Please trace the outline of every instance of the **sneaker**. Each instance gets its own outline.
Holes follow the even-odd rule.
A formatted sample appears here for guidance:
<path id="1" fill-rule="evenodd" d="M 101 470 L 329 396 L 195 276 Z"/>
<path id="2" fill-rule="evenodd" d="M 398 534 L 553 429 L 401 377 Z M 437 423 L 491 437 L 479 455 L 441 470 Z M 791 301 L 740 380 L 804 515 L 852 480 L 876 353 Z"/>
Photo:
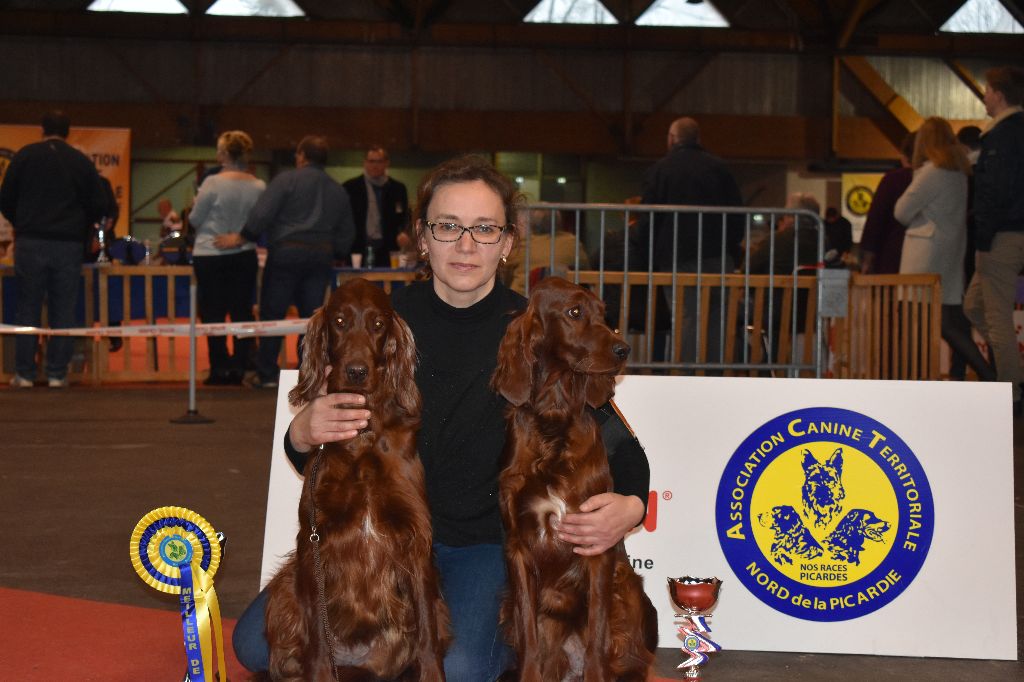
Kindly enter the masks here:
<path id="1" fill-rule="evenodd" d="M 11 387 L 21 389 L 31 389 L 34 385 L 33 381 L 25 378 L 17 374 L 15 374 L 9 382 Z"/>
<path id="2" fill-rule="evenodd" d="M 257 376 L 253 376 L 247 385 L 255 389 L 273 389 L 278 387 L 278 379 L 269 379 L 263 380 Z"/>
<path id="3" fill-rule="evenodd" d="M 48 380 L 48 387 L 54 389 L 61 389 L 69 387 L 69 380 L 65 377 L 63 378 L 51 377 Z"/>

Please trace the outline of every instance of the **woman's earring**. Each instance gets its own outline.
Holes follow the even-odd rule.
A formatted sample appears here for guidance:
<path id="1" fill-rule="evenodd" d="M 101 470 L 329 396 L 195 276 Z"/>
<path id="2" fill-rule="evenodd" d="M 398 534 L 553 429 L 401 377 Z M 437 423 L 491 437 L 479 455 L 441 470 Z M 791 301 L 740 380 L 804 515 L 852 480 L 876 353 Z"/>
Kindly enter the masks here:
<path id="1" fill-rule="evenodd" d="M 428 253 L 427 249 L 424 249 L 420 251 L 419 255 L 421 259 L 426 260 Z"/>
<path id="2" fill-rule="evenodd" d="M 506 265 L 507 263 L 507 256 L 502 255 L 500 259 L 502 265 Z"/>

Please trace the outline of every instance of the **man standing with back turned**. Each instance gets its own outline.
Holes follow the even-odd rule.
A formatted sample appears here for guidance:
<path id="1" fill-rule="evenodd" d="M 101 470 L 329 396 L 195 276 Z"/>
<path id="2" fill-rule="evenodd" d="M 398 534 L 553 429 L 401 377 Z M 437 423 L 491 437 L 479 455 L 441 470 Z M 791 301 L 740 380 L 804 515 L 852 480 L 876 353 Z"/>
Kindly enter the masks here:
<path id="1" fill-rule="evenodd" d="M 1014 415 L 1020 415 L 1022 374 L 1013 316 L 1018 274 L 1024 266 L 1024 113 L 1020 107 L 1024 98 L 1024 70 L 1014 67 L 997 67 L 986 72 L 985 109 L 992 118 L 982 132 L 980 153 L 976 164 L 974 205 L 976 268 L 964 301 L 965 313 L 989 344 L 999 380 L 1012 382 Z"/>
<path id="2" fill-rule="evenodd" d="M 733 175 L 724 163 L 701 146 L 699 124 L 692 118 L 685 117 L 674 120 L 667 133 L 667 154 L 648 171 L 643 187 L 642 204 L 737 207 L 743 205 L 740 189 Z M 743 236 L 743 217 L 727 217 L 719 213 L 709 213 L 699 220 L 697 213 L 679 214 L 677 224 L 673 213 L 655 214 L 654 228 L 653 270 L 664 272 L 699 272 L 710 278 L 733 271 L 735 252 Z M 700 361 L 697 355 L 697 337 L 701 320 L 697 316 L 696 287 L 686 287 L 682 333 L 682 360 L 686 362 Z M 713 289 L 709 310 L 700 310 L 700 318 L 708 318 L 708 329 L 706 362 L 719 362 L 721 349 L 719 290 Z M 641 226 L 639 240 L 643 246 L 641 252 L 646 254 L 646 226 Z"/>
<path id="3" fill-rule="evenodd" d="M 18 287 L 16 324 L 36 327 L 40 325 L 44 298 L 47 303 L 49 326 L 55 330 L 75 327 L 75 307 L 78 299 L 85 245 L 92 233 L 92 226 L 104 213 L 106 199 L 99 175 L 91 160 L 66 142 L 70 127 L 70 118 L 62 111 L 50 111 L 42 118 L 43 140 L 27 145 L 17 152 L 8 169 L 0 193 L 0 211 L 14 226 L 16 247 L 15 270 Z M 74 340 L 70 337 L 54 336 L 48 340 L 45 366 L 49 388 L 65 388 Z M 31 388 L 37 371 L 36 356 L 38 337 L 20 334 L 15 343 L 15 374 L 10 383 L 14 388 Z"/>
<path id="4" fill-rule="evenodd" d="M 218 235 L 213 243 L 220 248 L 230 248 L 241 244 L 243 240 L 256 241 L 266 232 L 268 239 L 268 255 L 263 275 L 260 298 L 260 319 L 264 321 L 283 319 L 290 305 L 295 304 L 301 317 L 308 318 L 323 302 L 331 280 L 334 261 L 348 256 L 355 233 L 348 196 L 342 187 L 323 170 L 328 158 L 327 139 L 320 136 L 307 136 L 299 142 L 295 156 L 296 168 L 280 173 L 272 179 L 252 210 L 242 232 Z M 279 335 L 261 338 L 258 350 L 258 387 L 271 388 L 278 386 L 279 367 L 278 362 L 282 339 Z"/>

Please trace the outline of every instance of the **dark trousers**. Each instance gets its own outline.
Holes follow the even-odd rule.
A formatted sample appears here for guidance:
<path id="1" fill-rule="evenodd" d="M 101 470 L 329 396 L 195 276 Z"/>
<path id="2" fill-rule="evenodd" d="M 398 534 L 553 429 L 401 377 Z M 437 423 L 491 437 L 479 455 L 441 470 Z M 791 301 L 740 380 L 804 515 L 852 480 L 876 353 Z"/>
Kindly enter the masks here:
<path id="1" fill-rule="evenodd" d="M 709 306 L 698 311 L 698 287 L 685 287 L 683 304 L 682 335 L 682 362 L 700 362 L 699 339 L 702 327 L 707 329 L 706 341 L 701 350 L 706 351 L 705 362 L 712 363 L 721 363 L 725 361 L 724 352 L 726 338 L 722 336 L 722 288 L 715 286 L 711 289 Z M 731 273 L 733 269 L 733 263 L 731 258 L 724 259 L 708 257 L 701 261 L 702 286 L 717 285 L 720 281 L 721 275 Z M 678 272 L 689 273 L 697 273 L 697 260 L 682 261 L 678 266 Z M 726 334 L 734 333 L 734 330 L 726 330 Z"/>
<path id="2" fill-rule="evenodd" d="M 434 543 L 435 562 L 439 571 L 442 595 L 450 611 L 453 640 L 445 655 L 444 668 L 448 682 L 491 682 L 507 669 L 515 655 L 504 640 L 499 624 L 499 609 L 506 582 L 506 572 L 502 545 L 496 544 L 475 545 L 455 547 Z M 233 646 L 237 658 L 244 667 L 253 672 L 266 671 L 269 666 L 269 650 L 265 632 L 265 613 L 267 594 L 265 590 L 260 592 L 238 620 L 233 635 Z"/>
<path id="3" fill-rule="evenodd" d="M 67 329 L 75 326 L 75 310 L 80 290 L 83 255 L 82 242 L 23 239 L 16 240 L 15 272 L 18 286 L 18 299 L 16 313 L 16 324 L 24 326 L 40 326 L 44 298 L 47 305 L 49 326 L 53 329 Z M 66 377 L 73 352 L 74 338 L 55 336 L 48 339 L 45 369 L 48 378 L 62 379 Z M 38 346 L 38 336 L 18 335 L 15 344 L 15 368 L 18 375 L 27 379 L 34 379 L 36 374 L 36 354 Z"/>
<path id="4" fill-rule="evenodd" d="M 290 305 L 295 305 L 301 317 L 306 318 L 322 305 L 331 279 L 333 259 L 330 250 L 291 246 L 271 247 L 265 266 L 261 291 L 260 320 L 265 321 L 283 319 Z M 277 381 L 279 372 L 278 358 L 283 337 L 262 337 L 258 352 L 258 370 L 261 381 Z"/>
<path id="5" fill-rule="evenodd" d="M 953 353 L 953 357 L 970 366 L 976 373 L 981 381 L 996 381 L 996 371 L 986 360 L 974 342 L 971 333 L 971 325 L 964 313 L 961 305 L 944 305 L 942 306 L 941 325 L 941 336 L 949 345 Z M 963 369 L 959 369 L 959 376 L 953 374 L 957 369 L 955 362 L 951 367 L 951 374 L 956 378 L 963 379 Z"/>
<path id="6" fill-rule="evenodd" d="M 258 263 L 255 249 L 222 256 L 193 256 L 193 265 L 197 280 L 197 292 L 198 314 L 203 323 L 223 323 L 229 315 L 232 322 L 245 322 L 252 321 Z M 244 372 L 254 346 L 254 339 L 235 336 L 233 342 L 233 355 L 229 355 L 226 336 L 207 336 L 211 376 L 225 376 L 232 373 L 240 374 Z"/>

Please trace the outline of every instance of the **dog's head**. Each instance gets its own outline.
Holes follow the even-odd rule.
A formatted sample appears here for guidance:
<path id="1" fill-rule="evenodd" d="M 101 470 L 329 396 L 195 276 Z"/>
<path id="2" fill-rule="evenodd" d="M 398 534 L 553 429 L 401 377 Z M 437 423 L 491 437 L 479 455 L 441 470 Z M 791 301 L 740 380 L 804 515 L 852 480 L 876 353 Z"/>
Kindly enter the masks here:
<path id="1" fill-rule="evenodd" d="M 851 538 L 861 537 L 879 543 L 884 542 L 884 535 L 890 528 L 890 523 L 876 516 L 871 510 L 860 509 L 852 509 L 843 519 L 835 531 Z"/>
<path id="2" fill-rule="evenodd" d="M 623 371 L 630 349 L 620 336 L 609 328 L 604 321 L 604 304 L 589 290 L 559 278 L 543 279 L 533 290 L 527 309 L 511 323 L 499 349 L 497 369 L 492 380 L 492 387 L 514 405 L 546 399 L 565 401 L 572 405 L 585 402 L 595 408 L 605 403 L 614 395 L 615 376 Z"/>
<path id="3" fill-rule="evenodd" d="M 368 404 L 374 404 L 373 396 L 383 395 L 410 414 L 419 412 L 419 393 L 414 390 L 415 346 L 411 332 L 405 322 L 394 312 L 387 294 L 379 287 L 358 277 L 347 282 L 332 293 L 328 301 L 310 318 L 304 338 L 298 385 L 289 392 L 290 403 L 298 405 L 311 401 L 324 391 L 366 394 Z"/>
<path id="4" fill-rule="evenodd" d="M 807 508 L 820 517 L 825 510 L 838 509 L 840 503 L 845 497 L 845 490 L 842 483 L 842 474 L 843 462 L 842 449 L 838 448 L 824 463 L 819 463 L 809 450 L 804 449 L 802 465 L 805 477 L 805 481 L 802 491 L 803 498 Z"/>
<path id="5" fill-rule="evenodd" d="M 759 523 L 764 527 L 771 529 L 777 534 L 788 534 L 800 529 L 803 525 L 799 515 L 795 509 L 789 505 L 779 505 L 772 508 L 770 512 L 758 514 Z"/>

